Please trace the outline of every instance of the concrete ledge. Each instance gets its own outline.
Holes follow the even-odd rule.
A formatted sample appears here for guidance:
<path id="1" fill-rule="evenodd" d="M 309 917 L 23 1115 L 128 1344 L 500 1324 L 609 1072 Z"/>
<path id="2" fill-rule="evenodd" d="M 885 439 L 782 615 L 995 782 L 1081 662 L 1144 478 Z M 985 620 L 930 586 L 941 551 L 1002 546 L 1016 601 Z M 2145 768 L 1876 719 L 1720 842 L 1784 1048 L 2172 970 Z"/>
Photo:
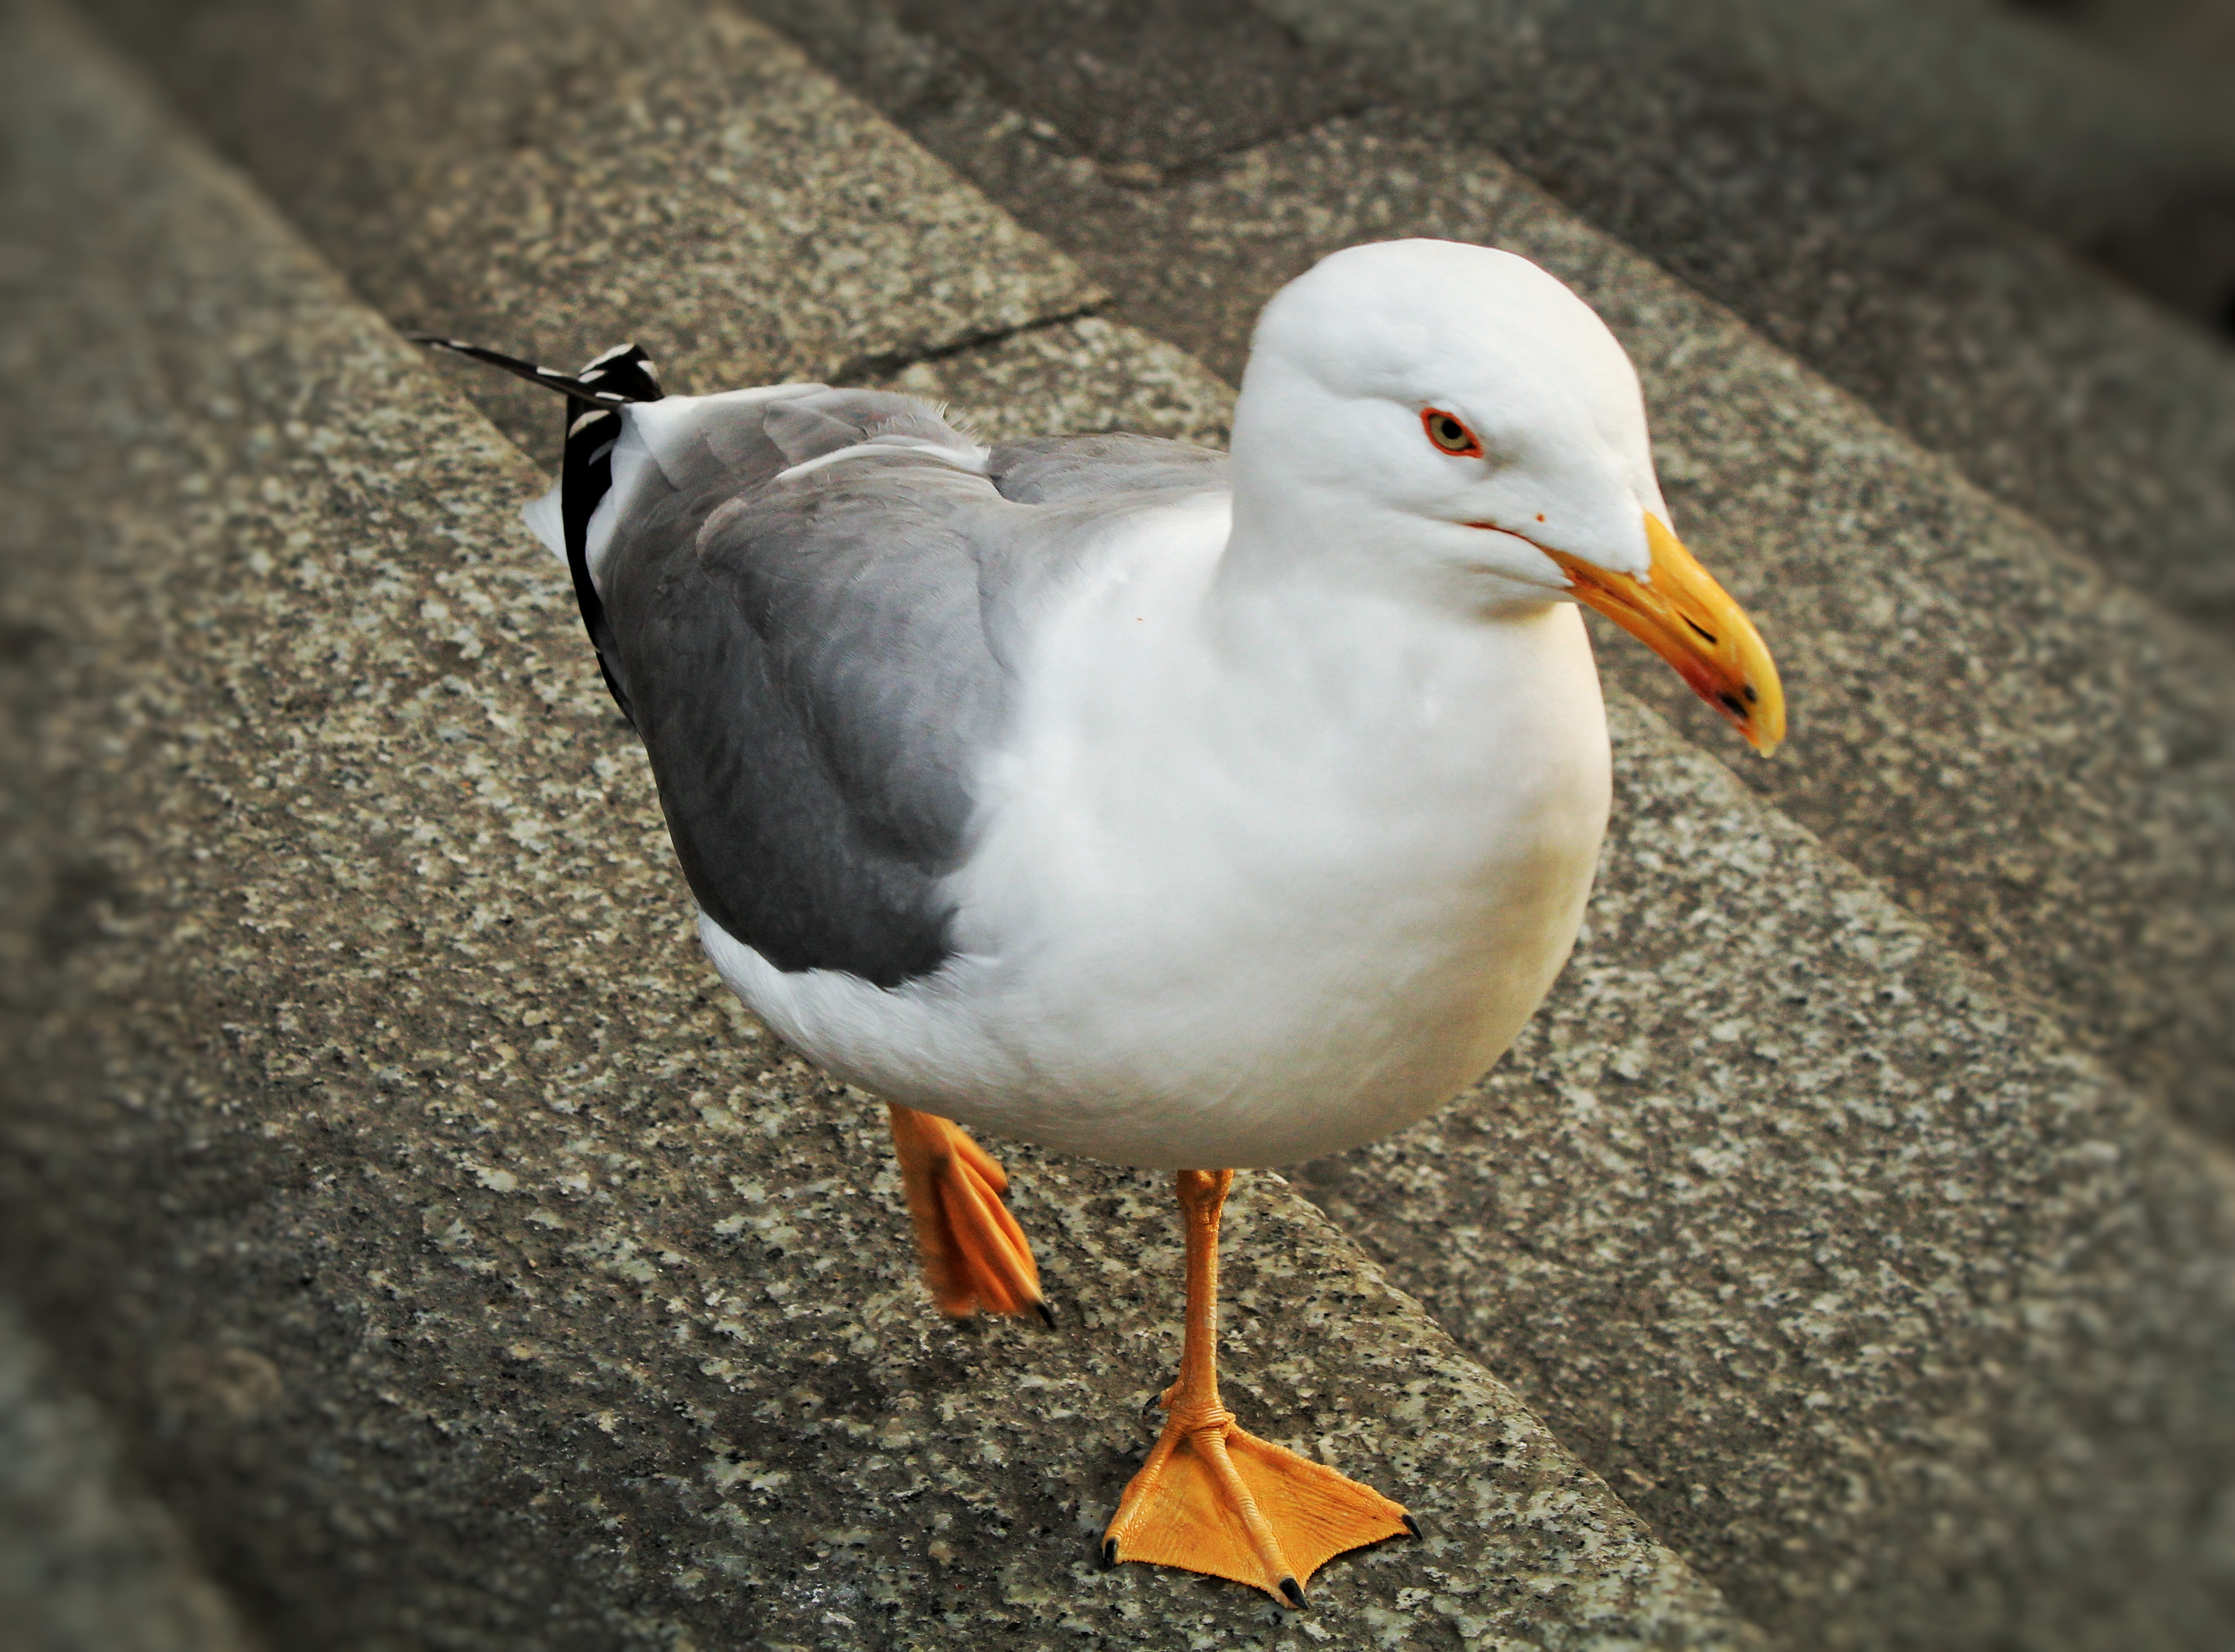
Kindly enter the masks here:
<path id="1" fill-rule="evenodd" d="M 134 1433 L 174 1508 L 224 1544 L 220 1570 L 280 1644 L 348 1647 L 882 1646 L 1281 1646 L 1370 1635 L 1378 1645 L 1755 1647 L 1760 1638 L 1276 1177 L 1252 1178 L 1231 1223 L 1234 1396 L 1261 1426 L 1412 1498 L 1432 1536 L 1331 1566 L 1303 1622 L 1236 1589 L 1139 1567 L 1094 1570 L 1091 1538 L 1147 1435 L 1133 1418 L 1174 1357 L 1179 1253 L 1155 1181 L 1019 1152 L 1009 1157 L 1067 1324 L 1061 1332 L 941 1323 L 919 1293 L 875 1111 L 790 1059 L 730 1003 L 691 947 L 648 784 L 587 665 L 560 571 L 512 520 L 539 480 L 230 174 L 149 110 L 135 85 L 35 13 L 5 40 L 7 359 L 49 395 L 0 410 L 35 489 L 3 512 L 7 623 L 40 631 L 41 665 L 10 685 L 10 856 L 49 901 L 10 902 L 0 1236 L 44 1327 Z"/>

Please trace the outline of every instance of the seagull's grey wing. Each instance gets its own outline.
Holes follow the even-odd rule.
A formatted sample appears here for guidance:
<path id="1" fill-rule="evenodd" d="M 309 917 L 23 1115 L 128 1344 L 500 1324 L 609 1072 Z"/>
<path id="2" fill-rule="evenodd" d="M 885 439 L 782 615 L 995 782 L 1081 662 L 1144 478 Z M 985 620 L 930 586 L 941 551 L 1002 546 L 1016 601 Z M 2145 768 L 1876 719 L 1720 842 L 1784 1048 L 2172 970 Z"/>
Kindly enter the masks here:
<path id="1" fill-rule="evenodd" d="M 1019 503 L 1047 505 L 1224 489 L 1229 484 L 1227 455 L 1184 442 L 1124 433 L 1037 438 L 993 448 L 987 462 L 987 474 L 1003 497 Z"/>
<path id="2" fill-rule="evenodd" d="M 737 410 L 753 427 L 695 437 L 711 454 L 727 447 L 743 466 L 682 464 L 639 488 L 628 518 L 618 524 L 600 577 L 619 652 L 619 672 L 650 757 L 678 856 L 699 905 L 726 930 L 783 969 L 838 968 L 888 987 L 935 969 L 948 953 L 938 879 L 960 862 L 971 803 L 967 776 L 1003 718 L 1008 679 L 987 647 L 982 623 L 981 547 L 1015 535 L 1014 513 L 983 476 L 930 456 L 898 450 L 776 482 L 777 469 L 886 435 L 948 447 L 974 464 L 980 455 L 916 402 L 866 392 L 820 391 Z"/>
<path id="3" fill-rule="evenodd" d="M 985 451 L 970 444 L 921 402 L 883 393 L 799 386 L 636 407 L 613 456 L 615 507 L 608 538 L 590 553 L 616 640 L 619 677 L 651 759 L 673 843 L 693 894 L 709 916 L 782 969 L 838 968 L 887 987 L 935 970 L 950 954 L 941 882 L 965 856 L 974 773 L 1006 718 L 1013 673 L 1052 590 L 1113 541 L 1107 529 L 1131 509 L 1225 486 L 1224 456 L 1174 442 L 1124 436 L 1049 439 Z M 833 457 L 866 444 L 875 457 Z"/>

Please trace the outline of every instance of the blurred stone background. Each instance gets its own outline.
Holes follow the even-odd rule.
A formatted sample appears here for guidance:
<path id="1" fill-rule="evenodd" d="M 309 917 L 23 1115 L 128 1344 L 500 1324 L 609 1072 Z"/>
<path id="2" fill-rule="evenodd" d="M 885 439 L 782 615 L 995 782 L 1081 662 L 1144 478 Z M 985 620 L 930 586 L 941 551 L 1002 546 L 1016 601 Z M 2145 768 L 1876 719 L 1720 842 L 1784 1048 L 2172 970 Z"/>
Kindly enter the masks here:
<path id="1" fill-rule="evenodd" d="M 0 1640 L 9 1649 L 1745 1647 L 2118 1652 L 2235 1645 L 2235 71 L 2229 0 L 10 0 L 0 10 L 0 347 L 9 452 L 0 579 Z M 1178 1252 L 1159 1178 L 1004 1146 L 1064 1324 L 948 1326 L 921 1300 L 876 1105 L 807 1067 L 737 1008 L 696 954 L 646 773 L 598 683 L 560 570 L 515 520 L 556 450 L 556 410 L 514 382 L 423 358 L 399 331 L 428 327 L 565 364 L 635 338 L 685 390 L 809 376 L 925 394 L 989 434 L 1125 428 L 1219 443 L 1258 306 L 1327 250 L 1407 233 L 1486 241 L 1537 258 L 1596 305 L 1638 361 L 1678 526 L 1761 622 L 1788 675 L 1794 739 L 1759 764 L 1623 638 L 1601 634 L 1619 770 L 1616 814 L 1587 934 L 1550 1005 L 1477 1092 L 1386 1144 L 1241 1183 L 1229 1223 L 1231 1397 L 1256 1427 L 1406 1498 L 1430 1534 L 1331 1564 L 1304 1616 L 1214 1581 L 1092 1561 L 1177 1343 Z"/>

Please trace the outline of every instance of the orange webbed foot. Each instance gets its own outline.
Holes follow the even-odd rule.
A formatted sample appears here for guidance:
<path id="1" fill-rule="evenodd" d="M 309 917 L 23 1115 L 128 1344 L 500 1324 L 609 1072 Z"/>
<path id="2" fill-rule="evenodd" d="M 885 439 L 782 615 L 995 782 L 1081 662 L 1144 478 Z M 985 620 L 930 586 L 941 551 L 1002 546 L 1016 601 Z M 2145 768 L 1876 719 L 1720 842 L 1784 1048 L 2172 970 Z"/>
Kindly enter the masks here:
<path id="1" fill-rule="evenodd" d="M 1050 1321 L 1029 1242 L 1002 1200 L 1008 1179 L 1000 1164 L 954 1122 L 927 1113 L 891 1105 L 889 1111 L 893 1137 L 927 1287 L 941 1310 L 952 1315 L 1036 1313 Z"/>
<path id="2" fill-rule="evenodd" d="M 1197 1571 L 1259 1588 L 1294 1609 L 1306 1605 L 1303 1586 L 1327 1560 L 1350 1550 L 1419 1529 L 1406 1509 L 1362 1484 L 1240 1429 L 1230 1413 L 1221 1410 L 1194 1418 L 1175 1411 L 1146 1462 L 1128 1485 L 1103 1541 L 1104 1564 L 1138 1561 Z"/>
<path id="3" fill-rule="evenodd" d="M 1294 1609 L 1306 1605 L 1303 1586 L 1327 1560 L 1350 1550 L 1419 1529 L 1406 1509 L 1368 1487 L 1240 1429 L 1219 1400 L 1216 1371 L 1218 1227 L 1234 1171 L 1183 1170 L 1175 1183 L 1187 1235 L 1187 1310 L 1179 1379 L 1163 1395 L 1170 1413 L 1156 1446 L 1127 1486 L 1103 1540 L 1104 1564 L 1139 1561 L 1200 1572 L 1258 1588 Z"/>

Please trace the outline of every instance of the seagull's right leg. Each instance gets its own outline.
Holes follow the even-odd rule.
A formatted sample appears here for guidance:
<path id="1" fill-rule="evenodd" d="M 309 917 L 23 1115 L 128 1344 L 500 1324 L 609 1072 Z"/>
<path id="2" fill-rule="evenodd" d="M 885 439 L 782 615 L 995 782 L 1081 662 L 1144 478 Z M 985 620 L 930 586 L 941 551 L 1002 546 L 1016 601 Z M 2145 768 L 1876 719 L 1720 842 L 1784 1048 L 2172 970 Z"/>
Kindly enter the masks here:
<path id="1" fill-rule="evenodd" d="M 927 1284 L 941 1311 L 962 1318 L 979 1311 L 999 1314 L 1035 1313 L 1049 1320 L 1029 1242 L 1001 1198 L 1008 1181 L 1000 1165 L 954 1122 L 928 1113 L 888 1103 L 891 1128 Z"/>
<path id="2" fill-rule="evenodd" d="M 1125 1490 L 1103 1541 L 1105 1564 L 1136 1560 L 1201 1572 L 1255 1586 L 1293 1608 L 1306 1605 L 1303 1586 L 1323 1562 L 1348 1550 L 1419 1529 L 1406 1510 L 1367 1486 L 1242 1430 L 1220 1400 L 1216 1369 L 1218 1229 L 1233 1170 L 1180 1170 L 1176 1185 L 1186 1234 L 1187 1303 L 1179 1380 L 1163 1396 L 1169 1416 L 1162 1435 Z"/>

